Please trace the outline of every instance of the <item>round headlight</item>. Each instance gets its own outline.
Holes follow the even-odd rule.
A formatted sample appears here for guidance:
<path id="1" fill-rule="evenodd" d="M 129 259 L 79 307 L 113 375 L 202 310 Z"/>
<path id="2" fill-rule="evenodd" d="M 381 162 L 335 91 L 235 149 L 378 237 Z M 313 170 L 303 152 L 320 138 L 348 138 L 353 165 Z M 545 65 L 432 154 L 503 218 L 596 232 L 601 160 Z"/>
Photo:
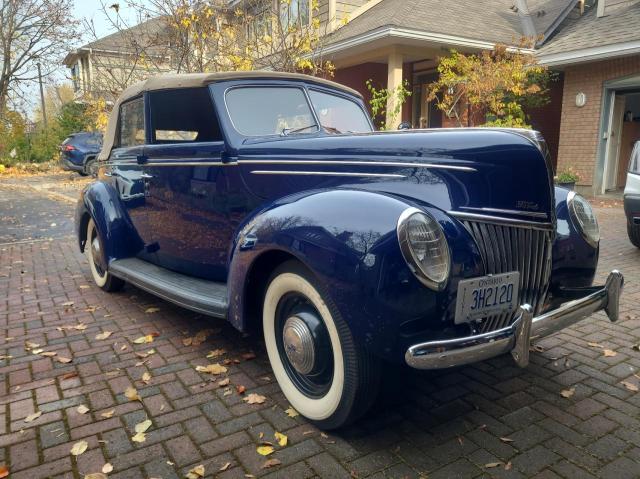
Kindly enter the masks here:
<path id="1" fill-rule="evenodd" d="M 588 201 L 580 195 L 572 191 L 567 195 L 567 203 L 571 219 L 574 225 L 588 243 L 595 248 L 599 245 L 600 236 L 598 223 L 592 208 Z"/>
<path id="2" fill-rule="evenodd" d="M 448 245 L 443 231 L 437 221 L 429 215 L 415 208 L 408 208 L 401 215 L 398 221 L 397 231 L 400 247 L 404 258 L 411 270 L 422 283 L 434 290 L 442 290 L 448 280 L 450 269 L 450 255 Z"/>

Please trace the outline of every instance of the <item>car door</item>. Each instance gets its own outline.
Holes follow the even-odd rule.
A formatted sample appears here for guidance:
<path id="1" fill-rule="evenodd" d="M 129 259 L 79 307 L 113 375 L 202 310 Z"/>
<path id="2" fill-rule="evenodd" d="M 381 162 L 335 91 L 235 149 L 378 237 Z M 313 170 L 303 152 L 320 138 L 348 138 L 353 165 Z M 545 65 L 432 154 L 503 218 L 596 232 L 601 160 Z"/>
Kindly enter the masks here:
<path id="1" fill-rule="evenodd" d="M 226 264 L 231 235 L 227 201 L 228 167 L 223 164 L 222 157 L 225 146 L 208 88 L 185 88 L 187 89 L 157 91 L 149 93 L 150 143 L 145 149 L 145 170 L 147 176 L 146 216 L 149 223 L 158 264 L 169 269 L 194 276 L 221 281 L 226 280 Z"/>
<path id="2" fill-rule="evenodd" d="M 146 139 L 145 128 L 145 113 L 143 96 L 139 96 L 120 105 L 116 146 L 111 151 L 110 157 L 106 165 L 105 174 L 118 194 L 121 204 L 125 208 L 136 231 L 145 246 L 142 256 L 152 252 L 152 246 L 153 241 L 147 215 L 148 204 L 146 200 L 146 173 L 140 163 L 144 158 L 144 151 Z"/>

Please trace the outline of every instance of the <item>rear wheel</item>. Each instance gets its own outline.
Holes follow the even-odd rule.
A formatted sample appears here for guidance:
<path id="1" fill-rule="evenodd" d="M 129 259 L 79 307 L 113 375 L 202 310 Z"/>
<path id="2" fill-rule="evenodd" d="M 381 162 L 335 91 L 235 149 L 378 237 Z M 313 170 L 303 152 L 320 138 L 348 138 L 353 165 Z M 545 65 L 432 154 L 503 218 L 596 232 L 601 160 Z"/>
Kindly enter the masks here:
<path id="1" fill-rule="evenodd" d="M 86 176 L 90 176 L 94 177 L 97 176 L 98 168 L 98 163 L 96 158 L 91 158 L 86 161 L 84 169 L 84 175 Z"/>
<path id="2" fill-rule="evenodd" d="M 87 227 L 87 231 L 85 247 L 85 253 L 89 262 L 93 279 L 97 286 L 108 292 L 114 292 L 120 290 L 124 285 L 124 281 L 108 272 L 103 265 L 105 265 L 103 244 L 93 219 L 89 219 Z"/>
<path id="3" fill-rule="evenodd" d="M 632 222 L 628 220 L 627 225 L 628 236 L 632 244 L 640 249 L 640 225 L 637 225 Z"/>
<path id="4" fill-rule="evenodd" d="M 376 366 L 378 362 L 362 347 L 355 343 L 349 327 L 342 318 L 336 306 L 327 295 L 322 293 L 311 273 L 297 262 L 287 262 L 278 268 L 271 277 L 265 294 L 263 308 L 263 328 L 267 351 L 274 374 L 285 396 L 294 409 L 322 429 L 333 429 L 346 425 L 365 413 L 377 395 L 379 376 Z"/>

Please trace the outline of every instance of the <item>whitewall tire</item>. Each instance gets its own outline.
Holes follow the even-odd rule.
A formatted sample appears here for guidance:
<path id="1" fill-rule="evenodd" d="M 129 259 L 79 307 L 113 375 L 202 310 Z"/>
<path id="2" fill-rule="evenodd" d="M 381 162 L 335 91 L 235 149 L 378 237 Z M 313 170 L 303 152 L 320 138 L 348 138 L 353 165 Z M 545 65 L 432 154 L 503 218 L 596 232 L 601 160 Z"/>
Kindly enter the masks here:
<path id="1" fill-rule="evenodd" d="M 321 292 L 313 275 L 299 263 L 291 261 L 279 267 L 271 277 L 265 293 L 263 307 L 263 328 L 266 348 L 275 377 L 286 398 L 294 409 L 321 428 L 330 429 L 340 427 L 352 421 L 364 413 L 376 396 L 379 376 L 372 366 L 376 361 L 362 348 L 356 345 L 349 328 L 330 298 Z"/>
<path id="2" fill-rule="evenodd" d="M 100 265 L 105 264 L 104 257 L 104 253 L 103 242 L 92 218 L 87 222 L 87 231 L 84 251 L 89 263 L 92 277 L 96 285 L 102 289 L 109 292 L 118 291 L 123 287 L 124 283 L 121 279 L 115 277 Z"/>

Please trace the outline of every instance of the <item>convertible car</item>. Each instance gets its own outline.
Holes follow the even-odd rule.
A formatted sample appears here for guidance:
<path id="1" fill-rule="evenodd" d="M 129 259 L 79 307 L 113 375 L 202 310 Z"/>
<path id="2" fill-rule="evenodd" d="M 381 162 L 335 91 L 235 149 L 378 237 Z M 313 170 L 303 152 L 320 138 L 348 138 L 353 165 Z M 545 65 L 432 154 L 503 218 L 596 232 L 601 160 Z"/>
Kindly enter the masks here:
<path id="1" fill-rule="evenodd" d="M 529 363 L 530 341 L 550 334 L 602 310 L 615 322 L 624 277 L 613 270 L 603 286 L 592 286 L 599 255 L 599 227 L 589 203 L 579 195 L 553 185 L 546 144 L 538 133 L 524 130 L 452 129 L 376 132 L 359 93 L 329 81 L 297 74 L 253 72 L 157 76 L 128 88 L 114 106 L 99 158 L 99 178 L 84 190 L 77 206 L 76 223 L 80 249 L 86 253 L 94 281 L 105 291 L 117 291 L 127 282 L 183 307 L 226 320 L 241 331 L 261 330 L 274 375 L 292 407 L 324 429 L 340 427 L 362 415 L 375 398 L 382 361 L 399 362 L 418 369 L 448 368 L 510 353 L 519 367 Z"/>

